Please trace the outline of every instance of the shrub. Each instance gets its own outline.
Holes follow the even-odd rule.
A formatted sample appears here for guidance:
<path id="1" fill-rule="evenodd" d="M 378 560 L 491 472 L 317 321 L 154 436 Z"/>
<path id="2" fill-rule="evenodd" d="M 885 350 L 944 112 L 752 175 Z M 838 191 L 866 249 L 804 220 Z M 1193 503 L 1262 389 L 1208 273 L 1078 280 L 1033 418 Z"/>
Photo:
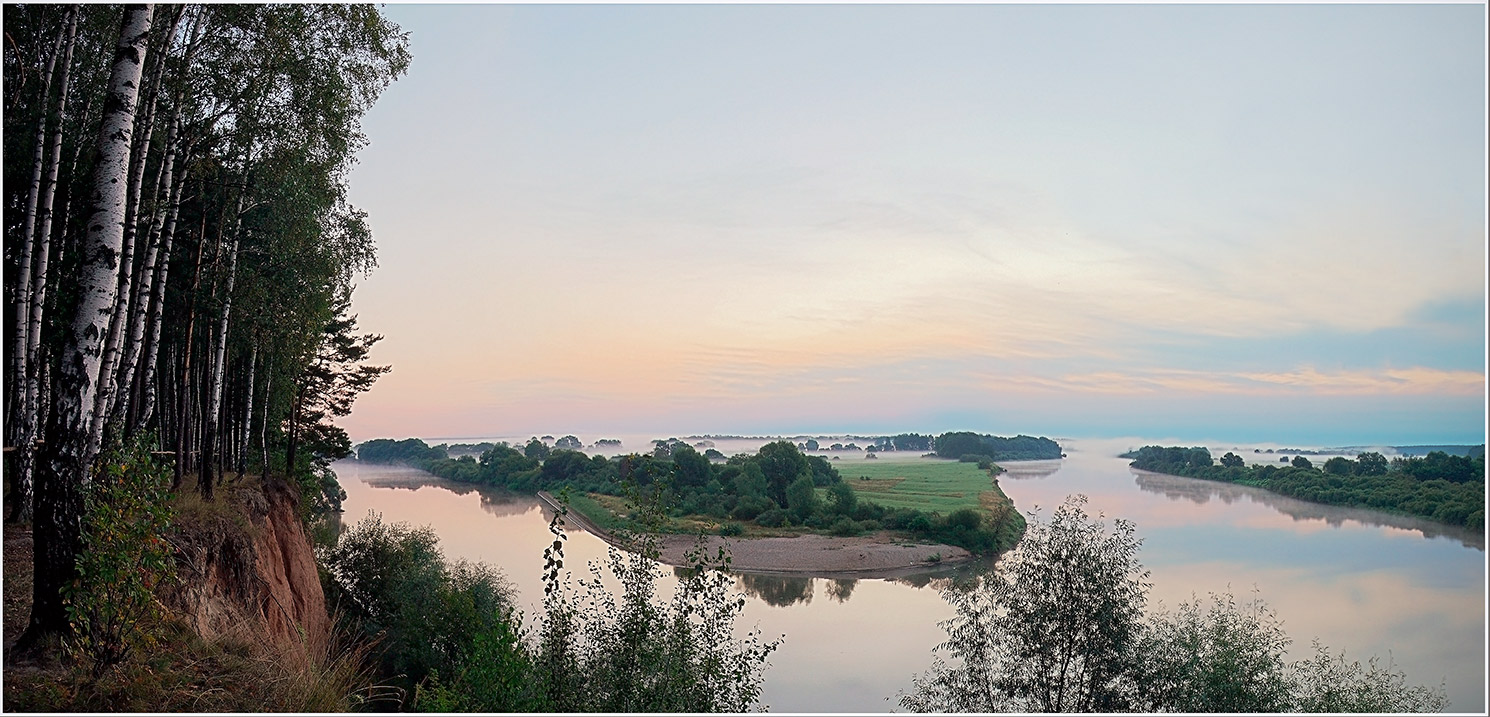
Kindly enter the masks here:
<path id="1" fill-rule="evenodd" d="M 767 527 L 780 527 L 786 524 L 788 516 L 786 512 L 778 508 L 773 508 L 759 514 L 754 521 L 759 525 Z"/>
<path id="2" fill-rule="evenodd" d="M 840 516 L 829 528 L 830 533 L 836 536 L 849 537 L 859 535 L 861 531 L 859 524 L 845 516 Z"/>
<path id="3" fill-rule="evenodd" d="M 136 647 L 152 647 L 156 637 L 141 626 L 156 621 L 160 613 L 154 592 L 157 585 L 174 577 L 171 548 L 165 539 L 171 524 L 168 470 L 149 455 L 149 439 L 142 439 L 114 448 L 99 457 L 95 475 L 85 490 L 82 535 L 83 549 L 76 558 L 77 576 L 62 592 L 72 634 L 66 643 L 69 651 L 91 662 L 94 677 L 127 658 Z"/>
<path id="4" fill-rule="evenodd" d="M 763 513 L 776 507 L 770 499 L 756 495 L 742 495 L 730 516 L 738 520 L 751 520 L 756 519 Z"/>
<path id="5" fill-rule="evenodd" d="M 730 522 L 723 525 L 719 528 L 719 534 L 726 537 L 743 535 L 744 531 L 744 526 L 737 522 Z"/>
<path id="6" fill-rule="evenodd" d="M 346 626 L 369 639 L 379 639 L 380 674 L 410 694 L 430 674 L 458 675 L 475 648 L 476 635 L 499 636 L 502 625 L 514 622 L 511 588 L 501 574 L 486 564 L 461 561 L 447 564 L 438 546 L 438 539 L 430 527 L 414 528 L 405 523 L 387 524 L 372 513 L 342 536 L 335 546 L 320 552 L 327 602 L 341 611 Z"/>

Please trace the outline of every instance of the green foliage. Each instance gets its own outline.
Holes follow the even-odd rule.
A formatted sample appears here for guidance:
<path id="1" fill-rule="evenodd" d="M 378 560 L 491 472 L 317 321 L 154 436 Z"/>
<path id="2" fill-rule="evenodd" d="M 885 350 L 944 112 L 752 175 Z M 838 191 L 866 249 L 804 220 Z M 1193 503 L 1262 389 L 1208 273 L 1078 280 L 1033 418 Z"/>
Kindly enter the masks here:
<path id="1" fill-rule="evenodd" d="M 1199 600 L 1181 603 L 1176 612 L 1151 615 L 1140 651 L 1145 657 L 1139 679 L 1143 687 L 1142 710 L 1162 712 L 1285 712 L 1290 699 L 1286 651 L 1290 642 L 1274 612 L 1258 599 L 1239 607 L 1231 594 L 1212 595 L 1210 608 L 1204 614 Z"/>
<path id="2" fill-rule="evenodd" d="M 828 487 L 828 494 L 829 506 L 833 512 L 842 515 L 852 515 L 858 506 L 857 494 L 847 483 L 839 482 Z"/>
<path id="3" fill-rule="evenodd" d="M 417 687 L 413 705 L 415 710 L 423 712 L 543 712 L 549 704 L 533 679 L 535 666 L 531 649 L 524 643 L 524 636 L 515 629 L 511 623 L 503 621 L 491 624 L 472 637 L 469 651 L 449 680 L 442 680 L 437 671 L 432 671 L 427 681 Z"/>
<path id="4" fill-rule="evenodd" d="M 1364 666 L 1358 661 L 1348 661 L 1343 653 L 1336 655 L 1316 640 L 1312 644 L 1314 655 L 1291 665 L 1291 698 L 1290 711 L 1317 713 L 1420 713 L 1445 711 L 1450 706 L 1443 685 L 1433 688 L 1408 683 L 1404 672 L 1379 665 L 1378 657 L 1372 656 Z"/>
<path id="5" fill-rule="evenodd" d="M 153 460 L 149 452 L 153 436 L 104 452 L 96 462 L 96 472 L 84 495 L 82 550 L 76 558 L 76 579 L 62 591 L 71 634 L 66 643 L 69 652 L 90 662 L 94 678 L 129 656 L 135 648 L 152 648 L 157 636 L 142 627 L 158 620 L 160 615 L 154 592 L 160 583 L 174 579 L 172 551 L 164 536 L 169 532 L 172 519 L 169 503 L 169 469 Z"/>
<path id="6" fill-rule="evenodd" d="M 779 505 L 788 505 L 787 487 L 808 469 L 807 459 L 794 444 L 788 441 L 776 441 L 762 446 L 757 455 L 756 460 L 766 481 L 766 495 L 771 498 Z"/>
<path id="7" fill-rule="evenodd" d="M 744 526 L 738 522 L 732 522 L 724 523 L 719 529 L 719 534 L 722 536 L 730 537 L 743 535 L 745 531 Z"/>
<path id="8" fill-rule="evenodd" d="M 935 452 L 939 457 L 957 459 L 965 455 L 987 455 L 993 460 L 1032 460 L 1061 458 L 1060 446 L 1053 440 L 1043 437 L 1038 438 L 1024 435 L 1008 438 L 969 432 L 950 432 L 939 435 L 935 440 Z"/>
<path id="9" fill-rule="evenodd" d="M 548 446 L 537 438 L 532 438 L 526 445 L 524 449 L 525 456 L 531 459 L 540 460 L 546 459 L 550 455 L 550 450 Z"/>
<path id="10" fill-rule="evenodd" d="M 711 557 L 699 546 L 689 555 L 692 566 L 681 578 L 671 601 L 664 603 L 655 598 L 656 579 L 661 577 L 655 541 L 639 536 L 639 552 L 626 554 L 612 548 L 605 566 L 622 587 L 622 594 L 614 595 L 603 588 L 600 565 L 590 564 L 591 579 L 580 581 L 578 590 L 561 577 L 563 536 L 561 513 L 549 526 L 556 539 L 545 553 L 545 612 L 535 649 L 536 681 L 551 711 L 664 712 L 746 711 L 756 704 L 768 655 L 779 645 L 779 640 L 762 642 L 757 629 L 738 639 L 733 624 L 745 605 L 744 596 L 733 591 L 733 580 L 724 570 L 730 560 L 722 549 Z M 662 519 L 655 503 L 638 506 L 644 525 Z"/>
<path id="11" fill-rule="evenodd" d="M 788 507 L 793 518 L 799 522 L 802 522 L 821 510 L 821 503 L 811 477 L 803 474 L 788 486 L 786 493 Z"/>
<path id="12" fill-rule="evenodd" d="M 961 663 L 953 666 L 937 658 L 930 672 L 914 680 L 914 693 L 901 695 L 901 706 L 914 711 L 996 712 L 1000 711 L 1085 712 L 1127 710 L 1134 702 L 1130 676 L 1140 662 L 1136 649 L 1148 587 L 1147 574 L 1137 560 L 1138 542 L 1132 524 L 1118 519 L 1111 530 L 1086 516 L 1084 496 L 1073 496 L 1057 509 L 1049 524 L 1032 520 L 1021 543 L 970 591 L 947 590 L 943 595 L 956 608 L 956 615 L 944 624 L 949 636 L 943 647 Z"/>
<path id="13" fill-rule="evenodd" d="M 766 527 L 781 527 L 787 524 L 788 520 L 788 513 L 780 508 L 773 508 L 758 515 L 755 520 L 756 524 Z"/>
<path id="14" fill-rule="evenodd" d="M 416 465 L 420 462 L 449 458 L 445 447 L 430 447 L 422 440 L 415 437 L 402 440 L 384 439 L 374 439 L 358 445 L 356 451 L 358 460 L 381 464 L 401 463 Z"/>
<path id="15" fill-rule="evenodd" d="M 502 626 L 513 623 L 511 588 L 500 574 L 486 564 L 462 562 L 447 563 L 438 546 L 438 539 L 430 528 L 414 528 L 404 523 L 386 524 L 375 514 L 369 515 L 318 556 L 323 567 L 322 582 L 329 604 L 341 613 L 344 626 L 370 640 L 378 640 L 379 673 L 407 695 L 430 674 L 459 675 L 477 647 L 475 637 L 500 641 Z"/>
<path id="16" fill-rule="evenodd" d="M 1148 587 L 1132 524 L 1118 520 L 1111 531 L 1084 513 L 1084 496 L 1071 496 L 1046 524 L 1034 518 L 1023 542 L 970 590 L 943 592 L 957 614 L 943 624 L 949 639 L 936 649 L 953 654 L 952 664 L 937 657 L 930 671 L 913 679 L 913 691 L 900 694 L 900 706 L 917 712 L 1084 712 L 1117 711 L 1196 712 L 1399 712 L 1440 711 L 1447 707 L 1444 688 L 1410 686 L 1401 672 L 1378 668 L 1375 657 L 1364 668 L 1315 644 L 1315 657 L 1288 664 L 1284 659 L 1290 642 L 1275 614 L 1258 598 L 1240 608 L 1231 595 L 1213 596 L 1208 611 L 1197 600 L 1180 604 L 1178 612 L 1144 616 Z"/>

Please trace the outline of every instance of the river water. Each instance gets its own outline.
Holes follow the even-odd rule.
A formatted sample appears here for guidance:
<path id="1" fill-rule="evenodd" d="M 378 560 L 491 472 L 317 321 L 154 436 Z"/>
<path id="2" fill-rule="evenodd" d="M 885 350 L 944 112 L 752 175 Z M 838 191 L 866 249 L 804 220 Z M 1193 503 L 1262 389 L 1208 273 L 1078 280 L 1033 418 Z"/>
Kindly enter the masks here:
<path id="1" fill-rule="evenodd" d="M 999 484 L 1023 512 L 1038 507 L 1044 517 L 1070 493 L 1089 497 L 1088 512 L 1134 521 L 1143 544 L 1139 559 L 1151 573 L 1150 608 L 1229 589 L 1242 601 L 1255 592 L 1275 610 L 1294 641 L 1294 656 L 1306 655 L 1311 637 L 1362 662 L 1373 653 L 1405 670 L 1413 683 L 1446 683 L 1453 712 L 1485 712 L 1486 558 L 1483 535 L 1380 513 L 1309 504 L 1244 487 L 1132 471 L 1117 453 L 1149 442 L 1138 440 L 1061 440 L 1066 460 L 1008 463 Z M 904 578 L 847 580 L 761 575 L 739 575 L 736 585 L 750 596 L 739 625 L 759 628 L 766 638 L 786 636 L 765 674 L 762 702 L 775 712 L 884 712 L 895 707 L 894 696 L 932 663 L 932 649 L 946 637 L 937 624 L 953 614 L 937 592 L 948 576 L 944 572 Z M 499 566 L 518 591 L 521 606 L 535 614 L 542 592 L 539 578 L 550 516 L 535 500 L 453 483 L 410 469 L 344 461 L 334 466 L 346 491 L 345 520 L 353 523 L 375 510 L 386 521 L 433 526 L 448 557 L 483 561 Z M 605 558 L 606 544 L 582 531 L 567 531 L 566 562 L 571 566 Z M 888 460 L 921 460 L 910 454 L 885 454 Z M 861 454 L 844 453 L 840 461 L 864 460 Z M 670 572 L 661 586 L 665 594 L 673 584 Z"/>

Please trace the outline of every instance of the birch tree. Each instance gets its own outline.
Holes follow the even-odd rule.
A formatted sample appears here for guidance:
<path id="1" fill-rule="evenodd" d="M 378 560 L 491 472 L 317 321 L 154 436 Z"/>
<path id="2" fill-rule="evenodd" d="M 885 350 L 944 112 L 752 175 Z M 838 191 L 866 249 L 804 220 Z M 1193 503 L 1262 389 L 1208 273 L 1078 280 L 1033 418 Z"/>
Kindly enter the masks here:
<path id="1" fill-rule="evenodd" d="M 34 584 L 32 614 L 22 642 L 30 646 L 44 634 L 63 632 L 67 625 L 60 589 L 74 576 L 80 537 L 83 493 L 96 448 L 89 444 L 90 408 L 96 398 L 104 339 L 117 295 L 117 284 L 134 114 L 154 9 L 153 4 L 125 6 L 116 45 L 97 143 L 90 216 L 80 255 L 78 303 L 60 356 L 47 435 L 36 486 L 34 541 Z"/>

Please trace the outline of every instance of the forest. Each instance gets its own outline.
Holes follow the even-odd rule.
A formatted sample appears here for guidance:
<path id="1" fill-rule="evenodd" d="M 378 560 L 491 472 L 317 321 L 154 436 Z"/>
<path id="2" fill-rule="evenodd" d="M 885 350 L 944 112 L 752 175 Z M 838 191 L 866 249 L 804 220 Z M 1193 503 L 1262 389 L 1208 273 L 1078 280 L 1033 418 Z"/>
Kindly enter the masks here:
<path id="1" fill-rule="evenodd" d="M 752 528 L 808 530 L 846 537 L 886 529 L 927 540 L 960 546 L 976 553 L 1005 551 L 1017 541 L 1024 521 L 1014 511 L 961 508 L 944 514 L 908 508 L 889 508 L 861 498 L 828 459 L 803 454 L 790 440 L 766 444 L 757 454 L 735 456 L 717 464 L 685 442 L 657 440 L 652 453 L 593 457 L 575 450 L 552 449 L 536 437 L 521 449 L 501 443 L 477 457 L 448 458 L 443 449 L 414 438 L 404 440 L 376 439 L 356 446 L 361 461 L 408 464 L 449 480 L 495 486 L 518 492 L 571 490 L 581 495 L 575 504 L 603 526 L 612 521 L 583 495 L 626 496 L 631 492 L 653 493 L 672 518 L 698 517 L 719 525 L 716 529 L 722 535 L 742 535 Z M 990 477 L 998 467 L 989 465 Z"/>
<path id="2" fill-rule="evenodd" d="M 390 367 L 368 365 L 368 352 L 379 336 L 360 332 L 350 306 L 353 283 L 378 264 L 366 213 L 348 203 L 346 176 L 364 142 L 359 119 L 411 62 L 405 34 L 370 5 L 4 5 L 5 465 L 7 521 L 33 526 L 35 575 L 32 611 L 22 647 L 70 630 L 63 589 L 78 580 L 80 567 L 109 536 L 85 511 L 103 501 L 150 511 L 168 496 L 191 492 L 210 504 L 224 483 L 246 475 L 291 482 L 307 514 L 334 511 L 342 494 L 328 463 L 351 451 L 347 434 L 333 423 Z M 161 465 L 169 476 L 168 487 L 128 481 L 117 475 L 120 466 Z M 154 496 L 150 501 L 128 501 L 119 489 Z"/>
<path id="3" fill-rule="evenodd" d="M 1228 451 L 1218 463 L 1206 448 L 1146 446 L 1121 457 L 1132 459 L 1131 467 L 1154 472 L 1261 487 L 1280 494 L 1312 502 L 1401 513 L 1476 530 L 1484 530 L 1485 464 L 1483 452 L 1473 458 L 1434 451 L 1423 457 L 1389 459 L 1377 452 L 1361 452 L 1354 460 L 1336 455 L 1317 466 L 1303 455 L 1280 459 L 1281 465 L 1247 465 L 1244 459 Z"/>

